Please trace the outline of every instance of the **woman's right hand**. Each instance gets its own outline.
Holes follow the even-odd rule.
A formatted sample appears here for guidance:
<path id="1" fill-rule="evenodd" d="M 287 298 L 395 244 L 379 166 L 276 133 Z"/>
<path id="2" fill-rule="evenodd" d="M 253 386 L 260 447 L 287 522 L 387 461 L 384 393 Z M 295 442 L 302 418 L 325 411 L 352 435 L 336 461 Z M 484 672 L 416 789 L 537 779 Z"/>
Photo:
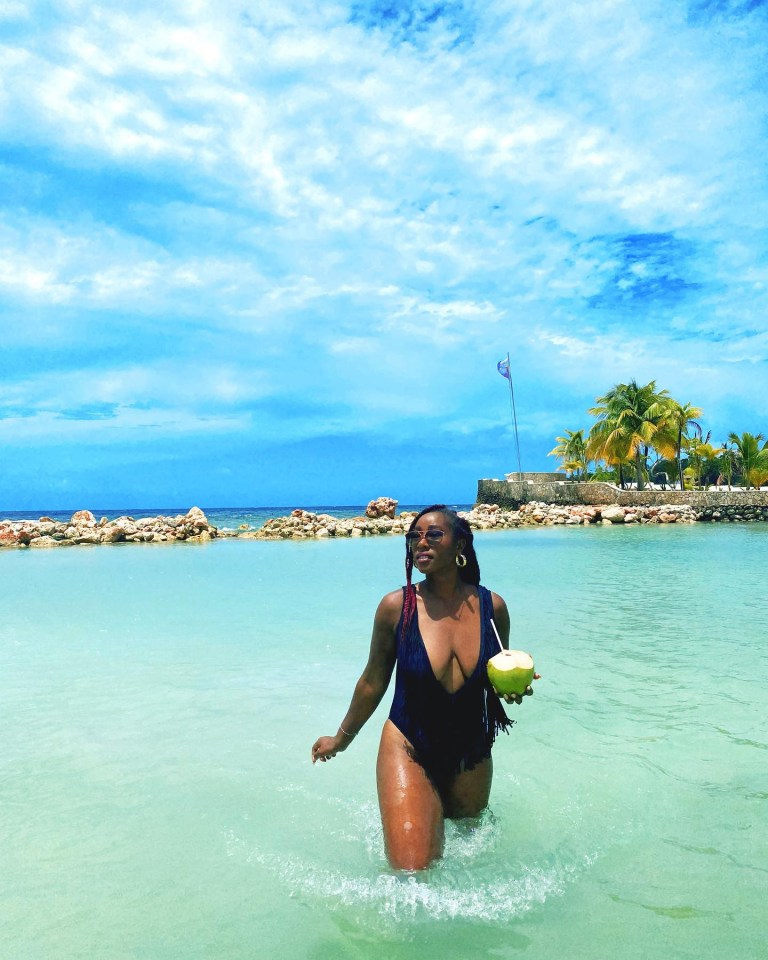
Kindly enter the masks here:
<path id="1" fill-rule="evenodd" d="M 532 686 L 528 686 L 523 694 L 511 694 L 501 695 L 496 691 L 498 696 L 505 700 L 509 704 L 513 703 L 520 704 L 523 702 L 523 697 L 533 696 L 534 691 Z M 541 679 L 541 675 L 534 672 L 533 681 Z"/>
<path id="2" fill-rule="evenodd" d="M 319 761 L 324 762 L 335 757 L 338 752 L 342 752 L 345 748 L 347 744 L 343 742 L 343 738 L 323 736 L 316 741 L 312 748 L 312 763 Z"/>

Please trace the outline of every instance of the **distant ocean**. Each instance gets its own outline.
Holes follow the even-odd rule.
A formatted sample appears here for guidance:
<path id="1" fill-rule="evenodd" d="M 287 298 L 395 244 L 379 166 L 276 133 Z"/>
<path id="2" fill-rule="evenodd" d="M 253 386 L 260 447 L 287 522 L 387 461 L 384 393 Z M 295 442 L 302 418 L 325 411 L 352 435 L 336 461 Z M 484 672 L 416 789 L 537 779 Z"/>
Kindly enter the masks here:
<path id="1" fill-rule="evenodd" d="M 542 675 L 533 697 L 508 712 L 519 721 L 495 746 L 491 807 L 475 827 L 448 824 L 445 858 L 420 876 L 397 875 L 386 865 L 376 799 L 375 757 L 392 690 L 349 749 L 330 764 L 311 766 L 309 749 L 317 736 L 336 730 L 367 657 L 374 610 L 381 595 L 403 583 L 403 537 L 268 542 L 226 538 L 195 544 L 0 551 L 0 837 L 0 942 L 7 960 L 581 960 L 757 960 L 766 956 L 768 869 L 768 737 L 764 715 L 768 672 L 767 523 L 717 525 L 525 528 L 476 534 L 483 582 L 506 598 L 511 613 L 513 646 L 531 650 Z M 283 510 L 206 510 L 221 527 L 254 525 Z"/>
<path id="2" fill-rule="evenodd" d="M 326 505 L 314 506 L 297 505 L 282 507 L 207 507 L 202 504 L 191 504 L 183 507 L 135 508 L 117 508 L 101 509 L 88 507 L 97 519 L 104 516 L 111 520 L 121 516 L 131 516 L 136 518 L 185 514 L 193 506 L 199 506 L 212 524 L 224 531 L 237 530 L 246 526 L 250 529 L 258 529 L 269 519 L 290 514 L 293 509 L 304 509 L 317 514 L 325 513 L 338 518 L 348 518 L 364 515 L 367 505 L 331 506 Z M 68 521 L 75 509 L 62 511 L 31 510 L 6 512 L 0 511 L 0 519 L 16 520 L 35 519 L 45 516 L 57 521 Z M 421 510 L 426 504 L 398 504 L 397 511 Z M 470 510 L 473 504 L 447 504 L 455 510 Z"/>

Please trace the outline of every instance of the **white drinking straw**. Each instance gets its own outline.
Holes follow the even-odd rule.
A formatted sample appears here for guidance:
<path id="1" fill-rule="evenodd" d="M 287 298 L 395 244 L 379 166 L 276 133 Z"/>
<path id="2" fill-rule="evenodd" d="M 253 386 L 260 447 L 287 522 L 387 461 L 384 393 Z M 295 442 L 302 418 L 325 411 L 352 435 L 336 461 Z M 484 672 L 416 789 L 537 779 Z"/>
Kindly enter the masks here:
<path id="1" fill-rule="evenodd" d="M 504 649 L 503 645 L 494 621 L 491 617 L 490 623 L 491 622 L 492 627 L 495 634 L 501 650 L 503 652 L 505 652 L 505 647 Z"/>

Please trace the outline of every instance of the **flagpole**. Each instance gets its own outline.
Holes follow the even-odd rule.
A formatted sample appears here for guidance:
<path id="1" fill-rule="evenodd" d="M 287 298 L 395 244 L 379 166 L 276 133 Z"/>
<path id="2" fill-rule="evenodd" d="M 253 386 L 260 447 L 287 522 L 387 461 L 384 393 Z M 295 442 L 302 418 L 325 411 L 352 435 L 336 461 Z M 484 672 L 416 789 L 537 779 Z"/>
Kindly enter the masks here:
<path id="1" fill-rule="evenodd" d="M 510 391 L 510 403 L 514 426 L 518 466 L 518 478 L 522 482 L 522 471 L 520 450 L 518 428 L 512 378 L 511 374 L 510 355 L 508 351 L 506 359 L 506 363 L 508 374 L 508 379 Z"/>

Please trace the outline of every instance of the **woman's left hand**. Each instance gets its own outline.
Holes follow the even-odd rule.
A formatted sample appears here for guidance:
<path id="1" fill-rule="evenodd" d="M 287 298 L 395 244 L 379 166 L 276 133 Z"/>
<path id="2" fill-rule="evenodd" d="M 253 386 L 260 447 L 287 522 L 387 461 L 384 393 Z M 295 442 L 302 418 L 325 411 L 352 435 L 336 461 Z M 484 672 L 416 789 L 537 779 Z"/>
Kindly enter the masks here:
<path id="1" fill-rule="evenodd" d="M 319 738 L 312 747 L 312 763 L 319 761 L 324 762 L 335 757 L 337 753 L 343 750 L 346 745 L 340 743 L 338 737 L 331 737 L 325 736 Z"/>
<path id="2" fill-rule="evenodd" d="M 508 703 L 512 703 L 521 704 L 523 701 L 523 697 L 528 697 L 533 695 L 534 691 L 532 686 L 528 686 L 523 694 L 511 694 L 503 695 L 503 699 Z M 533 681 L 541 678 L 541 674 L 534 673 Z"/>

